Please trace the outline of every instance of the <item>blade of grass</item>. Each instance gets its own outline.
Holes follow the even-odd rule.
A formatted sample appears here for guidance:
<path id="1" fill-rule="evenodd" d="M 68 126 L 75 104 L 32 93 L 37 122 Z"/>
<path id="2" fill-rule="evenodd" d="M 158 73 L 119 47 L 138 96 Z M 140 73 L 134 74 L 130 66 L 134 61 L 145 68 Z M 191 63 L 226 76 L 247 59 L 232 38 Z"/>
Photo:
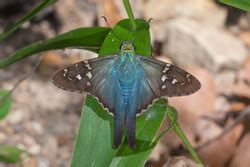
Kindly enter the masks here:
<path id="1" fill-rule="evenodd" d="M 232 6 L 246 11 L 250 11 L 250 0 L 219 0 L 219 2 Z"/>
<path id="2" fill-rule="evenodd" d="M 10 95 L 10 91 L 5 90 L 1 90 L 0 93 L 0 120 L 4 118 L 5 118 L 8 113 L 12 103 L 12 99 Z"/>
<path id="3" fill-rule="evenodd" d="M 19 28 L 26 22 L 36 15 L 38 13 L 47 7 L 57 2 L 55 1 L 57 0 L 43 0 L 43 1 L 30 11 L 25 15 L 18 21 L 13 25 L 7 29 L 8 30 L 1 34 L 0 35 L 0 42 L 1 42 L 9 36 L 15 31 Z"/>
<path id="4" fill-rule="evenodd" d="M 12 99 L 11 95 L 19 85 L 31 75 L 38 67 L 42 59 L 42 57 L 41 56 L 39 60 L 29 73 L 26 74 L 19 79 L 15 84 L 11 90 L 0 90 L 0 120 L 6 117 L 8 113 L 12 103 Z"/>
<path id="5" fill-rule="evenodd" d="M 4 68 L 13 63 L 28 56 L 34 55 L 34 54 L 49 50 L 58 49 L 63 49 L 69 47 L 80 47 L 94 52 L 98 52 L 100 49 L 105 38 L 110 30 L 109 28 L 97 27 L 92 27 L 90 28 L 82 28 L 76 29 L 66 33 L 59 35 L 54 38 L 43 41 L 40 41 L 27 46 L 11 54 L 7 57 L 4 59 L 0 61 L 0 69 Z"/>

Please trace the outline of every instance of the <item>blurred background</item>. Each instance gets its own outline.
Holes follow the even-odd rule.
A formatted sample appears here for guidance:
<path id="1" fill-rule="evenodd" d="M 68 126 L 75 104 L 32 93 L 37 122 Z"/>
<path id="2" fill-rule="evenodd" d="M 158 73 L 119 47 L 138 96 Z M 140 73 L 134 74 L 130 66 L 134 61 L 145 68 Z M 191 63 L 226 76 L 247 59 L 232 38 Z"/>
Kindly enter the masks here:
<path id="1" fill-rule="evenodd" d="M 153 49 L 153 56 L 158 59 L 172 63 L 187 70 L 198 78 L 202 84 L 201 90 L 193 95 L 169 99 L 169 104 L 178 109 L 180 125 L 189 139 L 207 165 L 214 167 L 247 167 L 250 163 L 250 134 L 248 133 L 250 120 L 250 113 L 249 109 L 250 97 L 250 14 L 241 10 L 221 4 L 213 0 L 130 0 L 136 18 L 141 18 L 147 20 L 154 18 L 150 23 Z M 0 121 L 0 144 L 10 144 L 26 150 L 31 154 L 28 158 L 23 158 L 18 164 L 12 165 L 0 164 L 0 167 L 65 167 L 69 165 L 84 99 L 84 95 L 60 90 L 52 84 L 51 77 L 56 71 L 69 64 L 89 58 L 98 56 L 90 52 L 76 49 L 66 49 L 42 53 L 43 57 L 37 70 L 18 86 L 13 93 L 13 102 L 10 112 L 6 118 Z M 115 0 L 59 0 L 56 4 L 41 12 L 0 45 L 0 59 L 4 58 L 16 50 L 33 42 L 46 39 L 79 27 L 107 26 L 101 16 L 106 16 L 111 26 L 120 20 L 127 17 L 122 2 Z M 164 136 L 145 165 L 150 167 L 195 165 L 184 149 L 182 143 L 173 132 Z M 15 22 L 39 2 L 39 0 L 0 0 L 0 33 Z M 31 56 L 0 71 L 0 88 L 10 90 L 21 78 L 32 70 L 39 59 L 39 56 Z M 162 128 L 169 126 L 167 121 Z"/>

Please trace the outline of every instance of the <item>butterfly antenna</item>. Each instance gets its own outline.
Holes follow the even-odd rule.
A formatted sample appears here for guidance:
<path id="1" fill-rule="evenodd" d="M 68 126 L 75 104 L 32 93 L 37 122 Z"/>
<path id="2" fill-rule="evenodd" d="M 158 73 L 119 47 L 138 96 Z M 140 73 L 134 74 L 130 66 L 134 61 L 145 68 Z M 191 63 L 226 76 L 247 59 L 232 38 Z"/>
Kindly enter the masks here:
<path id="1" fill-rule="evenodd" d="M 150 18 L 148 21 L 148 24 L 150 24 L 150 23 L 153 19 L 154 18 Z"/>
<path id="2" fill-rule="evenodd" d="M 111 31 L 116 38 L 122 43 L 124 41 L 122 40 L 116 35 L 111 27 L 108 22 L 106 17 L 104 16 L 101 17 L 103 18 L 107 25 L 111 30 Z"/>

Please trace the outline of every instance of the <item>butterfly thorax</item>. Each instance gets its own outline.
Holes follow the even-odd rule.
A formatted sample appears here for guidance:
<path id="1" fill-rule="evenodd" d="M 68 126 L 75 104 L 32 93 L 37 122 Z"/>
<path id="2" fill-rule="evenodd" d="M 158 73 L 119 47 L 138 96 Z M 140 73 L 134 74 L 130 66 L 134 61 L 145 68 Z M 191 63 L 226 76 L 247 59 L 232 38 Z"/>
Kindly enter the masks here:
<path id="1" fill-rule="evenodd" d="M 119 79 L 119 83 L 118 81 L 119 86 L 121 89 L 124 102 L 124 103 L 126 106 L 129 102 L 132 90 L 132 89 L 134 86 L 136 79 L 136 70 L 137 68 L 135 56 L 134 52 L 130 52 L 129 50 L 127 51 L 121 51 L 119 55 L 119 58 L 117 62 L 117 76 Z"/>
<path id="2" fill-rule="evenodd" d="M 120 53 L 119 58 L 117 64 L 117 70 L 119 74 L 118 75 L 120 81 L 123 82 L 131 83 L 132 82 L 136 79 L 136 63 L 135 54 L 133 52 L 123 51 L 121 52 Z"/>

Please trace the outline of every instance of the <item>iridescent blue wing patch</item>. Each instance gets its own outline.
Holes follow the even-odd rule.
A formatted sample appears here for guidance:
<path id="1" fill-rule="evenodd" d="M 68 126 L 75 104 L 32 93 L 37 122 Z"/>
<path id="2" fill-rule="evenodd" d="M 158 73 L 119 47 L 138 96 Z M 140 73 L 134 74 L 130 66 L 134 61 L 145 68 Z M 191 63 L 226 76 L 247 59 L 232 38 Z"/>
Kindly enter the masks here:
<path id="1" fill-rule="evenodd" d="M 71 91 L 76 92 L 84 92 L 82 91 L 88 92 L 97 97 L 102 104 L 109 109 L 110 113 L 114 111 L 115 98 L 114 93 L 114 85 L 112 84 L 115 79 L 115 75 L 112 75 L 112 71 L 114 63 L 118 56 L 114 55 L 115 56 L 109 56 L 101 58 L 96 58 L 83 61 L 73 64 L 56 73 L 53 77 L 53 83 L 58 87 L 62 89 Z"/>

